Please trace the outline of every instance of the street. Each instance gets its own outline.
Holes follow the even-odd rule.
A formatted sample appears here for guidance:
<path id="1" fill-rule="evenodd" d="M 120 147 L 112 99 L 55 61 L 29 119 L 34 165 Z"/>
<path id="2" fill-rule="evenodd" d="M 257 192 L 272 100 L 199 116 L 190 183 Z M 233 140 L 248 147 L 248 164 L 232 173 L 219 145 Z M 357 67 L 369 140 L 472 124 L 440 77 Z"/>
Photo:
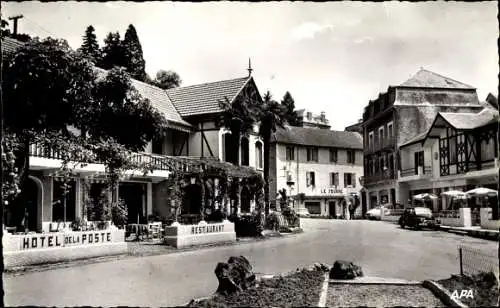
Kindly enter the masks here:
<path id="1" fill-rule="evenodd" d="M 122 260 L 28 273 L 16 276 L 4 275 L 5 302 L 7 306 L 29 305 L 42 306 L 79 306 L 83 305 L 98 306 L 170 306 L 181 305 L 193 298 L 208 296 L 214 292 L 218 284 L 214 272 L 217 262 L 226 262 L 229 256 L 247 256 L 257 274 L 286 272 L 317 262 L 324 262 L 332 265 L 334 261 L 340 259 L 352 261 L 362 266 L 365 275 L 400 278 L 413 280 L 440 279 L 458 273 L 457 248 L 460 243 L 489 254 L 497 254 L 497 242 L 436 231 L 422 231 L 402 230 L 397 225 L 386 222 L 361 220 L 347 221 L 339 220 L 301 219 L 305 233 L 283 238 L 231 246 L 209 248 L 172 254 L 139 258 L 127 258 Z"/>

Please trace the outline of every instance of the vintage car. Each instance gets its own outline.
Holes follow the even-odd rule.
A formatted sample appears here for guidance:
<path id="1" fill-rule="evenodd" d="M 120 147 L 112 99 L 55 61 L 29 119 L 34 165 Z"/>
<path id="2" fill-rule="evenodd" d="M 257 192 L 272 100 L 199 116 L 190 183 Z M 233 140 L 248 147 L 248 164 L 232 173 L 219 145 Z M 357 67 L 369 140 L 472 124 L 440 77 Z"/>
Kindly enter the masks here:
<path id="1" fill-rule="evenodd" d="M 435 219 L 431 210 L 431 209 L 424 207 L 417 207 L 405 209 L 399 220 L 399 225 L 403 228 L 408 227 L 416 229 L 426 228 L 437 229 L 439 226 L 439 221 Z"/>

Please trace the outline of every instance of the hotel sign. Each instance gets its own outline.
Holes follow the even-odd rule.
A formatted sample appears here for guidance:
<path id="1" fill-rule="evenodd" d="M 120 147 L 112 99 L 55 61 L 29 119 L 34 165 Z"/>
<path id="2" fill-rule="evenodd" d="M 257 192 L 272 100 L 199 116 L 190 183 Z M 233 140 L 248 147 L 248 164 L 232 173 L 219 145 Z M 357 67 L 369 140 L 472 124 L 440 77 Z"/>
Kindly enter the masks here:
<path id="1" fill-rule="evenodd" d="M 324 188 L 320 189 L 320 194 L 323 195 L 335 195 L 342 194 L 343 196 L 344 192 L 341 189 L 331 188 Z"/>
<path id="2" fill-rule="evenodd" d="M 63 233 L 45 234 L 27 235 L 22 237 L 20 242 L 21 244 L 21 250 L 68 247 L 73 246 L 89 246 L 99 244 L 112 243 L 112 237 L 111 232 L 102 231 L 100 232 L 79 232 Z"/>

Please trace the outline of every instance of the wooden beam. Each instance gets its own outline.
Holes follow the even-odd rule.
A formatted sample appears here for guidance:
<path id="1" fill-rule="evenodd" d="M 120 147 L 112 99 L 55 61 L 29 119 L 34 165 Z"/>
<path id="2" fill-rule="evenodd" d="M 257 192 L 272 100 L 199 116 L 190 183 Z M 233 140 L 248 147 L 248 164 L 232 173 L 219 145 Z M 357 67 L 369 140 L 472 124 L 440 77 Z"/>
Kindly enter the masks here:
<path id="1" fill-rule="evenodd" d="M 205 141 L 210 154 L 213 157 L 214 156 L 213 151 L 212 151 L 207 139 L 203 131 L 202 134 L 202 143 L 204 139 L 204 141 Z"/>

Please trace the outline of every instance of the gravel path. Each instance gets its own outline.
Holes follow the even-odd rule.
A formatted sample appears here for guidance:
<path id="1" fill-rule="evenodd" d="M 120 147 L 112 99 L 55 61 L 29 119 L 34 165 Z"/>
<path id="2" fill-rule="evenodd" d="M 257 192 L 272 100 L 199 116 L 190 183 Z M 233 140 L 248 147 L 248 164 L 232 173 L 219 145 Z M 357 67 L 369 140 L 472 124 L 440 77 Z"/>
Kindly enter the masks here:
<path id="1" fill-rule="evenodd" d="M 329 286 L 326 307 L 357 307 L 361 306 L 376 307 L 392 307 L 396 306 L 409 307 L 444 307 L 445 305 L 428 290 L 421 286 L 399 285 L 359 285 L 338 284 Z"/>

